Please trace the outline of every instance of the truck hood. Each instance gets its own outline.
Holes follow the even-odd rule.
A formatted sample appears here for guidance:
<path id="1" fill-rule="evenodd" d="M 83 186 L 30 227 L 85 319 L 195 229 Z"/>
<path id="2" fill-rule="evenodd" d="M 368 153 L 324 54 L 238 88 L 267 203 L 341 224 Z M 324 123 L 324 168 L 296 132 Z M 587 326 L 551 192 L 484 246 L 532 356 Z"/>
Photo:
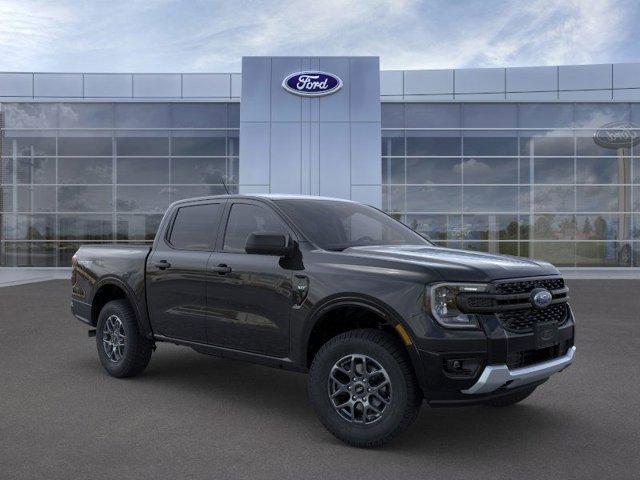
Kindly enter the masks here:
<path id="1" fill-rule="evenodd" d="M 342 251 L 349 255 L 372 257 L 396 261 L 409 264 L 423 266 L 440 275 L 445 281 L 488 281 L 500 279 L 552 275 L 561 274 L 554 266 L 547 262 L 534 260 L 511 256 L 445 248 L 433 246 L 415 245 L 404 245 L 400 246 L 374 246 L 352 247 Z"/>

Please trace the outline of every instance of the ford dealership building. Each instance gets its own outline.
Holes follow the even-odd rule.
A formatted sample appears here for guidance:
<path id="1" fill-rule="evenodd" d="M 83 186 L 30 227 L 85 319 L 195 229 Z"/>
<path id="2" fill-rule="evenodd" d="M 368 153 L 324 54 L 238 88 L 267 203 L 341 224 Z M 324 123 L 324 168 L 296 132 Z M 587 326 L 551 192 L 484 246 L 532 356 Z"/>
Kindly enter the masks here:
<path id="1" fill-rule="evenodd" d="M 319 195 L 349 198 L 380 207 L 440 245 L 546 259 L 562 267 L 640 267 L 640 129 L 640 64 L 621 64 L 444 70 L 380 71 L 378 57 L 244 57 L 240 74 L 0 73 L 1 168 L 0 173 L 0 266 L 66 267 L 80 242 L 151 242 L 166 206 L 181 198 L 229 192 L 265 192 Z"/>

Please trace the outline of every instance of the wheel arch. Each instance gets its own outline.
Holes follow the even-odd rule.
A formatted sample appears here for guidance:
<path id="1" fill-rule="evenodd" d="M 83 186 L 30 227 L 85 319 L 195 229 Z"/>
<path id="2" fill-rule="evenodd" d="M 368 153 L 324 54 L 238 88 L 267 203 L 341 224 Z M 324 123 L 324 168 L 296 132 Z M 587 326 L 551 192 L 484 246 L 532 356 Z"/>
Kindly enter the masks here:
<path id="1" fill-rule="evenodd" d="M 91 302 L 91 323 L 96 326 L 101 311 L 108 302 L 121 299 L 127 300 L 131 306 L 135 314 L 137 323 L 141 333 L 146 337 L 151 338 L 152 332 L 148 321 L 148 317 L 141 312 L 139 303 L 135 294 L 126 283 L 119 279 L 114 277 L 108 277 L 102 279 L 95 284 L 93 296 Z"/>
<path id="2" fill-rule="evenodd" d="M 315 355 L 322 345 L 335 336 L 341 333 L 359 328 L 377 328 L 387 331 L 397 338 L 408 355 L 415 372 L 419 378 L 422 374 L 422 368 L 417 349 L 402 318 L 393 308 L 374 298 L 361 295 L 339 295 L 327 299 L 323 302 L 311 313 L 303 336 L 305 349 L 303 361 L 308 369 Z"/>

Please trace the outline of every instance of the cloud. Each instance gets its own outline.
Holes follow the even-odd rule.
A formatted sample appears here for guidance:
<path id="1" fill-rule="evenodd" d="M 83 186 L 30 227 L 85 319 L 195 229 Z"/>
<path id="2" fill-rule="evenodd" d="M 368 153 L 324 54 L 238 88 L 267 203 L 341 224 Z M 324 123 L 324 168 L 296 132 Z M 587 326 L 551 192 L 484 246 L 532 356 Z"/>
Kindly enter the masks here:
<path id="1" fill-rule="evenodd" d="M 611 49 L 625 34 L 624 24 L 626 12 L 610 0 L 601 0 L 597 2 L 587 2 L 576 0 L 557 2 L 546 0 L 527 2 L 524 8 L 503 17 L 493 35 L 484 38 L 482 46 L 469 49 L 472 53 L 470 61 L 485 64 L 502 66 L 531 63 L 549 65 L 572 63 L 588 63 L 600 61 L 607 62 L 605 55 L 611 55 Z"/>
<path id="2" fill-rule="evenodd" d="M 23 59 L 44 56 L 51 51 L 60 35 L 70 27 L 72 15 L 65 7 L 51 3 L 44 3 L 35 5 L 13 0 L 0 3 L 0 54 L 0 60 L 3 70 L 13 71 L 24 69 L 26 65 Z"/>
<path id="3" fill-rule="evenodd" d="M 523 2 L 492 1 L 342 0 L 273 2 L 267 0 L 199 1 L 181 2 L 172 0 L 91 2 L 37 2 L 6 0 L 0 5 L 0 70 L 53 71 L 239 71 L 241 56 L 247 55 L 380 55 L 382 69 L 486 67 L 637 61 L 639 3 L 632 0 L 566 1 L 534 0 Z"/>
<path id="4" fill-rule="evenodd" d="M 628 5 L 614 0 L 602 0 L 595 2 L 572 0 L 560 2 L 549 0 L 532 0 L 526 3 L 504 2 L 465 3 L 464 8 L 448 11 L 445 15 L 427 10 L 426 23 L 420 30 L 408 35 L 408 40 L 394 48 L 385 48 L 383 67 L 390 68 L 504 67 L 509 66 L 574 64 L 638 60 L 637 53 L 633 51 L 635 29 L 630 19 L 638 17 L 637 5 Z M 429 47 L 420 49 L 420 40 Z"/>

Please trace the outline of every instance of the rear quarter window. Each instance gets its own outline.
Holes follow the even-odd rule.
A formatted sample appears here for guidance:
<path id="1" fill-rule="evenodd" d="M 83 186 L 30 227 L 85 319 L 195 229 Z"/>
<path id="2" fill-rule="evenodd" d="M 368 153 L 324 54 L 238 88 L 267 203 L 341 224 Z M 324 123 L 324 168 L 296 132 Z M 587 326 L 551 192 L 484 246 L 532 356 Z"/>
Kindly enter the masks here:
<path id="1" fill-rule="evenodd" d="M 222 206 L 221 204 L 216 203 L 214 204 L 208 204 L 180 207 L 177 211 L 173 224 L 169 238 L 169 242 L 175 249 L 192 250 L 213 250 Z"/>

